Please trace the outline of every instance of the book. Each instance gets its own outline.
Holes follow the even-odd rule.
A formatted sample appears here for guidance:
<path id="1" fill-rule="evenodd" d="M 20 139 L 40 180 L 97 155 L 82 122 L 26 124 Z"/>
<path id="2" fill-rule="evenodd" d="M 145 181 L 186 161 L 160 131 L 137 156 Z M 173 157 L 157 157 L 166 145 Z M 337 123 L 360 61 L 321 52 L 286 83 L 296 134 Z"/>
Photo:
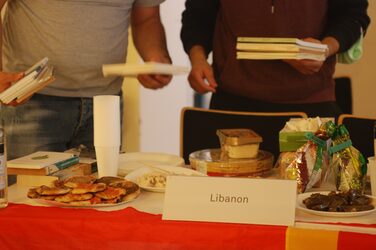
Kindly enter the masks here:
<path id="1" fill-rule="evenodd" d="M 79 157 L 73 154 L 61 152 L 43 151 L 39 151 L 16 159 L 11 160 L 7 162 L 7 170 L 9 175 L 16 175 L 20 174 L 29 175 L 50 175 L 58 171 L 66 168 L 75 164 L 79 163 Z"/>
<path id="2" fill-rule="evenodd" d="M 296 38 L 281 38 L 259 37 L 238 37 L 236 46 L 237 52 L 237 59 L 271 60 L 282 59 L 306 59 L 322 61 L 326 60 L 326 54 L 328 50 L 327 45 L 323 44 L 316 43 L 304 41 Z"/>
<path id="3" fill-rule="evenodd" d="M 19 80 L 15 82 L 8 88 L 1 93 L 0 94 L 0 101 L 5 104 L 9 104 L 11 102 L 15 100 L 19 103 L 30 97 L 30 96 L 44 87 L 48 84 L 55 80 L 53 73 L 53 66 L 48 64 L 48 58 L 46 57 L 41 60 L 34 64 L 34 65 L 24 72 L 24 77 Z"/>
<path id="4" fill-rule="evenodd" d="M 106 64 L 102 66 L 103 75 L 106 77 L 109 76 L 125 76 L 134 77 L 140 74 L 164 74 L 168 75 L 185 74 L 190 72 L 190 68 L 183 66 L 179 66 L 168 64 L 152 62 L 148 62 L 144 64 Z"/>
<path id="5" fill-rule="evenodd" d="M 289 59 L 293 59 L 297 60 L 306 59 L 321 61 L 325 61 L 325 55 L 321 55 L 308 53 L 290 52 L 237 52 L 237 59 L 243 59 L 264 60 L 270 60 Z"/>
<path id="6" fill-rule="evenodd" d="M 328 45 L 323 44 L 310 42 L 306 41 L 296 38 L 292 38 L 274 37 L 238 37 L 237 40 L 238 44 L 240 42 L 255 43 L 259 43 L 288 44 L 295 44 L 307 47 L 322 49 L 326 49 Z"/>
<path id="7" fill-rule="evenodd" d="M 87 175 L 91 175 L 92 173 L 91 168 L 93 167 L 89 164 L 85 164 L 79 163 L 71 166 L 67 168 L 60 170 L 56 172 L 51 175 L 29 175 L 21 174 L 17 175 L 17 185 L 30 187 L 35 186 L 47 185 L 51 185 L 54 181 L 59 180 L 63 180 L 70 177 L 74 176 Z"/>
<path id="8" fill-rule="evenodd" d="M 283 43 L 279 44 L 259 43 L 237 43 L 237 47 L 236 45 L 237 50 L 245 51 L 262 52 L 295 52 L 304 53 L 325 54 L 325 49 L 318 48 L 314 47 L 308 47 L 295 44 L 287 44 Z"/>

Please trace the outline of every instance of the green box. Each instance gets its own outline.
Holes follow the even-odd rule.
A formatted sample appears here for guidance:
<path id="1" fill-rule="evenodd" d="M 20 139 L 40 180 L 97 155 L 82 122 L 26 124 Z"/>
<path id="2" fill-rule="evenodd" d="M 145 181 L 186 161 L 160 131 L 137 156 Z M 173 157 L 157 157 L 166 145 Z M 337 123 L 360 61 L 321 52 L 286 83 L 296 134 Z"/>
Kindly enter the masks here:
<path id="1" fill-rule="evenodd" d="M 301 132 L 279 132 L 279 146 L 280 152 L 296 151 L 298 149 L 305 144 L 308 140 L 306 137 L 306 132 L 302 131 L 304 132 L 299 131 Z"/>

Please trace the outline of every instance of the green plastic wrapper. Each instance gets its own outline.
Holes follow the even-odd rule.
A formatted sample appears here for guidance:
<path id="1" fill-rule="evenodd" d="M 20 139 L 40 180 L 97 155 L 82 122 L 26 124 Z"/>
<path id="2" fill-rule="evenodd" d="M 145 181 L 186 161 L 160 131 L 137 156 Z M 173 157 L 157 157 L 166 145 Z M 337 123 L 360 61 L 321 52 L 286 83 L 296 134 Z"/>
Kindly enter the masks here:
<path id="1" fill-rule="evenodd" d="M 337 190 L 342 192 L 346 192 L 350 190 L 357 190 L 364 194 L 367 168 L 366 160 L 360 151 L 353 147 L 351 142 L 349 132 L 343 124 L 338 126 L 336 133 L 334 133 L 332 138 L 333 142 L 333 146 L 328 150 L 332 155 L 330 165 L 330 171 L 334 178 Z"/>
<path id="2" fill-rule="evenodd" d="M 349 64 L 354 63 L 360 60 L 363 54 L 363 32 L 361 29 L 361 34 L 359 39 L 346 51 L 342 53 L 338 54 L 337 59 L 339 63 L 345 64 Z"/>

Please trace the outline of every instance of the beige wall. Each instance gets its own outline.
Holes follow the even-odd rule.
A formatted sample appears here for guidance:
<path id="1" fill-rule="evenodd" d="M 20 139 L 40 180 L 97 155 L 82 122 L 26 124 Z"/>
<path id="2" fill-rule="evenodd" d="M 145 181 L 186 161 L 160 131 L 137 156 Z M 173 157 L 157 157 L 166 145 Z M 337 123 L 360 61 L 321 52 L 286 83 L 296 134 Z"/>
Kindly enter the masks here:
<path id="1" fill-rule="evenodd" d="M 124 106 L 123 115 L 122 138 L 122 151 L 129 152 L 136 152 L 140 150 L 140 129 L 139 122 L 140 118 L 139 91 L 139 84 L 136 78 L 125 78 L 123 85 L 123 96 Z M 129 42 L 127 58 L 127 63 L 135 63 L 139 62 L 140 58 L 134 46 L 132 41 L 131 32 L 129 32 L 130 36 L 129 38 Z"/>
<path id="2" fill-rule="evenodd" d="M 361 60 L 356 63 L 348 65 L 338 64 L 336 70 L 336 76 L 350 76 L 352 79 L 354 114 L 362 116 L 376 117 L 376 1 L 369 1 L 369 14 L 371 18 L 371 25 L 370 25 L 363 43 L 364 54 Z"/>

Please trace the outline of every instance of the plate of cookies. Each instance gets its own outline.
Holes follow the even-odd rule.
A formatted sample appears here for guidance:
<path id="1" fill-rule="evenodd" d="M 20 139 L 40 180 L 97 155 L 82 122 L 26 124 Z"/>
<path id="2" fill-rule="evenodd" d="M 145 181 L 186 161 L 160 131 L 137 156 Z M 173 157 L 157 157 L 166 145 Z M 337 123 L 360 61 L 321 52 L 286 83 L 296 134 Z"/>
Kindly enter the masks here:
<path id="1" fill-rule="evenodd" d="M 131 201 L 137 198 L 140 193 L 140 187 L 134 182 L 118 177 L 105 176 L 105 177 L 98 178 L 88 175 L 83 176 L 73 176 L 64 180 L 55 181 L 48 186 L 46 185 L 35 187 L 29 189 L 27 195 L 29 198 L 33 199 L 42 204 L 63 207 L 104 207 L 120 205 Z"/>

